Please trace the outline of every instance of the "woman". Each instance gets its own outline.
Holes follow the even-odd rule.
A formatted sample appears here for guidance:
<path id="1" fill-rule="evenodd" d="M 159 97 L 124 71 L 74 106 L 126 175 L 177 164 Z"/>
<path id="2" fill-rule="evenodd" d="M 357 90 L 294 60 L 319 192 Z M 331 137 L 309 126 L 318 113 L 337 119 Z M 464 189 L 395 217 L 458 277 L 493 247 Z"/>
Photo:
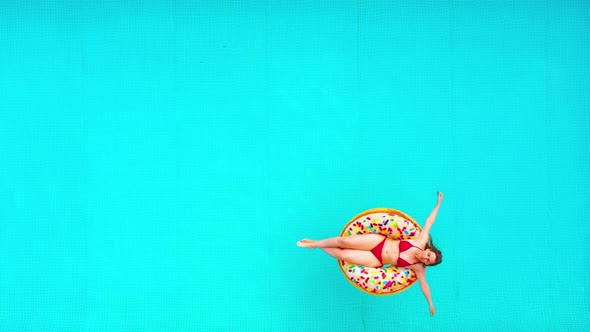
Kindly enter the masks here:
<path id="1" fill-rule="evenodd" d="M 431 316 L 435 314 L 435 309 L 432 302 L 430 290 L 425 278 L 425 267 L 439 264 L 442 260 L 442 253 L 433 245 L 429 232 L 436 218 L 443 196 L 439 191 L 437 203 L 427 219 L 418 238 L 411 240 L 395 240 L 379 234 L 366 234 L 343 237 L 337 237 L 316 241 L 307 239 L 297 242 L 298 247 L 311 248 L 320 248 L 335 258 L 349 263 L 372 267 L 380 267 L 387 263 L 399 267 L 409 267 L 416 273 L 421 289 L 429 304 Z"/>

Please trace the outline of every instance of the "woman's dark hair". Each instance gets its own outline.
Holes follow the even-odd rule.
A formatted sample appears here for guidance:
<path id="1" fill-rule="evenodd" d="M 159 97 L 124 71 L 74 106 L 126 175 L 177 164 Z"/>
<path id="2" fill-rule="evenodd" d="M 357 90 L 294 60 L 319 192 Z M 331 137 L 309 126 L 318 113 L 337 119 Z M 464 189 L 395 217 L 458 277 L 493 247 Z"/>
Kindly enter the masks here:
<path id="1" fill-rule="evenodd" d="M 436 256 L 436 260 L 431 264 L 427 266 L 434 266 L 440 264 L 442 261 L 442 253 L 439 249 L 435 247 L 432 241 L 432 239 L 429 235 L 429 240 L 427 245 L 426 248 L 427 249 L 431 250 Z"/>

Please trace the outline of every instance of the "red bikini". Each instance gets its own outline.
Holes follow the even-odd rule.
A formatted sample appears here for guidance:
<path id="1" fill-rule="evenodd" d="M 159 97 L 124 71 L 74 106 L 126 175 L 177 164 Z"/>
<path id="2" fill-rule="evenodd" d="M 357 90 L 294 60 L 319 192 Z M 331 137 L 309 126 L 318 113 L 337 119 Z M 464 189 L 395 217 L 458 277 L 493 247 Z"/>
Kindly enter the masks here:
<path id="1" fill-rule="evenodd" d="M 399 267 L 408 267 L 415 264 L 420 263 L 420 261 L 411 264 L 406 261 L 400 257 L 402 252 L 403 252 L 413 247 L 415 247 L 421 250 L 423 249 L 413 245 L 409 242 L 408 241 L 400 240 L 399 245 L 399 252 L 398 256 L 397 265 Z"/>
<path id="2" fill-rule="evenodd" d="M 384 237 L 383 241 L 382 241 L 376 246 L 372 249 L 371 250 L 371 251 L 381 264 L 380 268 L 381 267 L 383 266 L 382 255 L 382 249 L 387 238 L 388 237 Z"/>
<path id="3" fill-rule="evenodd" d="M 408 267 L 415 264 L 419 263 L 420 261 L 411 264 L 406 261 L 400 257 L 402 252 L 406 251 L 413 247 L 415 247 L 421 250 L 423 249 L 413 245 L 409 241 L 400 240 L 399 245 L 399 253 L 396 266 L 401 267 Z M 384 244 L 387 238 L 385 236 L 382 242 L 381 242 L 371 250 L 373 254 L 378 260 L 382 265 L 379 267 L 383 266 L 382 256 L 382 252 Z"/>

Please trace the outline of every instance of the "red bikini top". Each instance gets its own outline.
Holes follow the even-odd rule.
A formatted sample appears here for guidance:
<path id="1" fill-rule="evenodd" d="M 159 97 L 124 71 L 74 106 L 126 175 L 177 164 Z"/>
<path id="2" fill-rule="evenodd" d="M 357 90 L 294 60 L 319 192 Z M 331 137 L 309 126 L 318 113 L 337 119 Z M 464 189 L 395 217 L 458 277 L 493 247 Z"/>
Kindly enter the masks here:
<path id="1" fill-rule="evenodd" d="M 413 245 L 409 242 L 408 241 L 400 240 L 399 245 L 399 252 L 396 266 L 401 267 L 408 267 L 415 264 L 420 263 L 420 261 L 411 264 L 406 261 L 400 257 L 402 252 L 406 251 L 411 248 L 414 247 L 418 248 L 418 249 L 422 250 L 422 249 L 418 247 Z"/>

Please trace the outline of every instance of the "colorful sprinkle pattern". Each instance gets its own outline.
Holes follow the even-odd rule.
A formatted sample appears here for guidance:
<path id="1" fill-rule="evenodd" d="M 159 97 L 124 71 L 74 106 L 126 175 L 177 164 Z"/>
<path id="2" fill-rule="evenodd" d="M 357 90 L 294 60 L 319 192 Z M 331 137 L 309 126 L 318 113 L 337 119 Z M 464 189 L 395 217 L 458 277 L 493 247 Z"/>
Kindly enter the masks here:
<path id="1" fill-rule="evenodd" d="M 359 289 L 373 295 L 392 295 L 402 291 L 409 287 L 418 279 L 412 269 L 406 268 L 400 268 L 392 266 L 377 268 L 372 268 L 348 263 L 343 261 L 339 261 L 339 266 L 346 277 Z M 373 233 L 382 234 L 394 239 L 409 239 L 418 237 L 420 230 L 419 225 L 410 217 L 399 211 L 391 209 L 373 209 L 364 212 L 355 217 L 352 221 L 348 223 L 342 231 L 341 236 L 348 236 L 358 234 Z"/>

